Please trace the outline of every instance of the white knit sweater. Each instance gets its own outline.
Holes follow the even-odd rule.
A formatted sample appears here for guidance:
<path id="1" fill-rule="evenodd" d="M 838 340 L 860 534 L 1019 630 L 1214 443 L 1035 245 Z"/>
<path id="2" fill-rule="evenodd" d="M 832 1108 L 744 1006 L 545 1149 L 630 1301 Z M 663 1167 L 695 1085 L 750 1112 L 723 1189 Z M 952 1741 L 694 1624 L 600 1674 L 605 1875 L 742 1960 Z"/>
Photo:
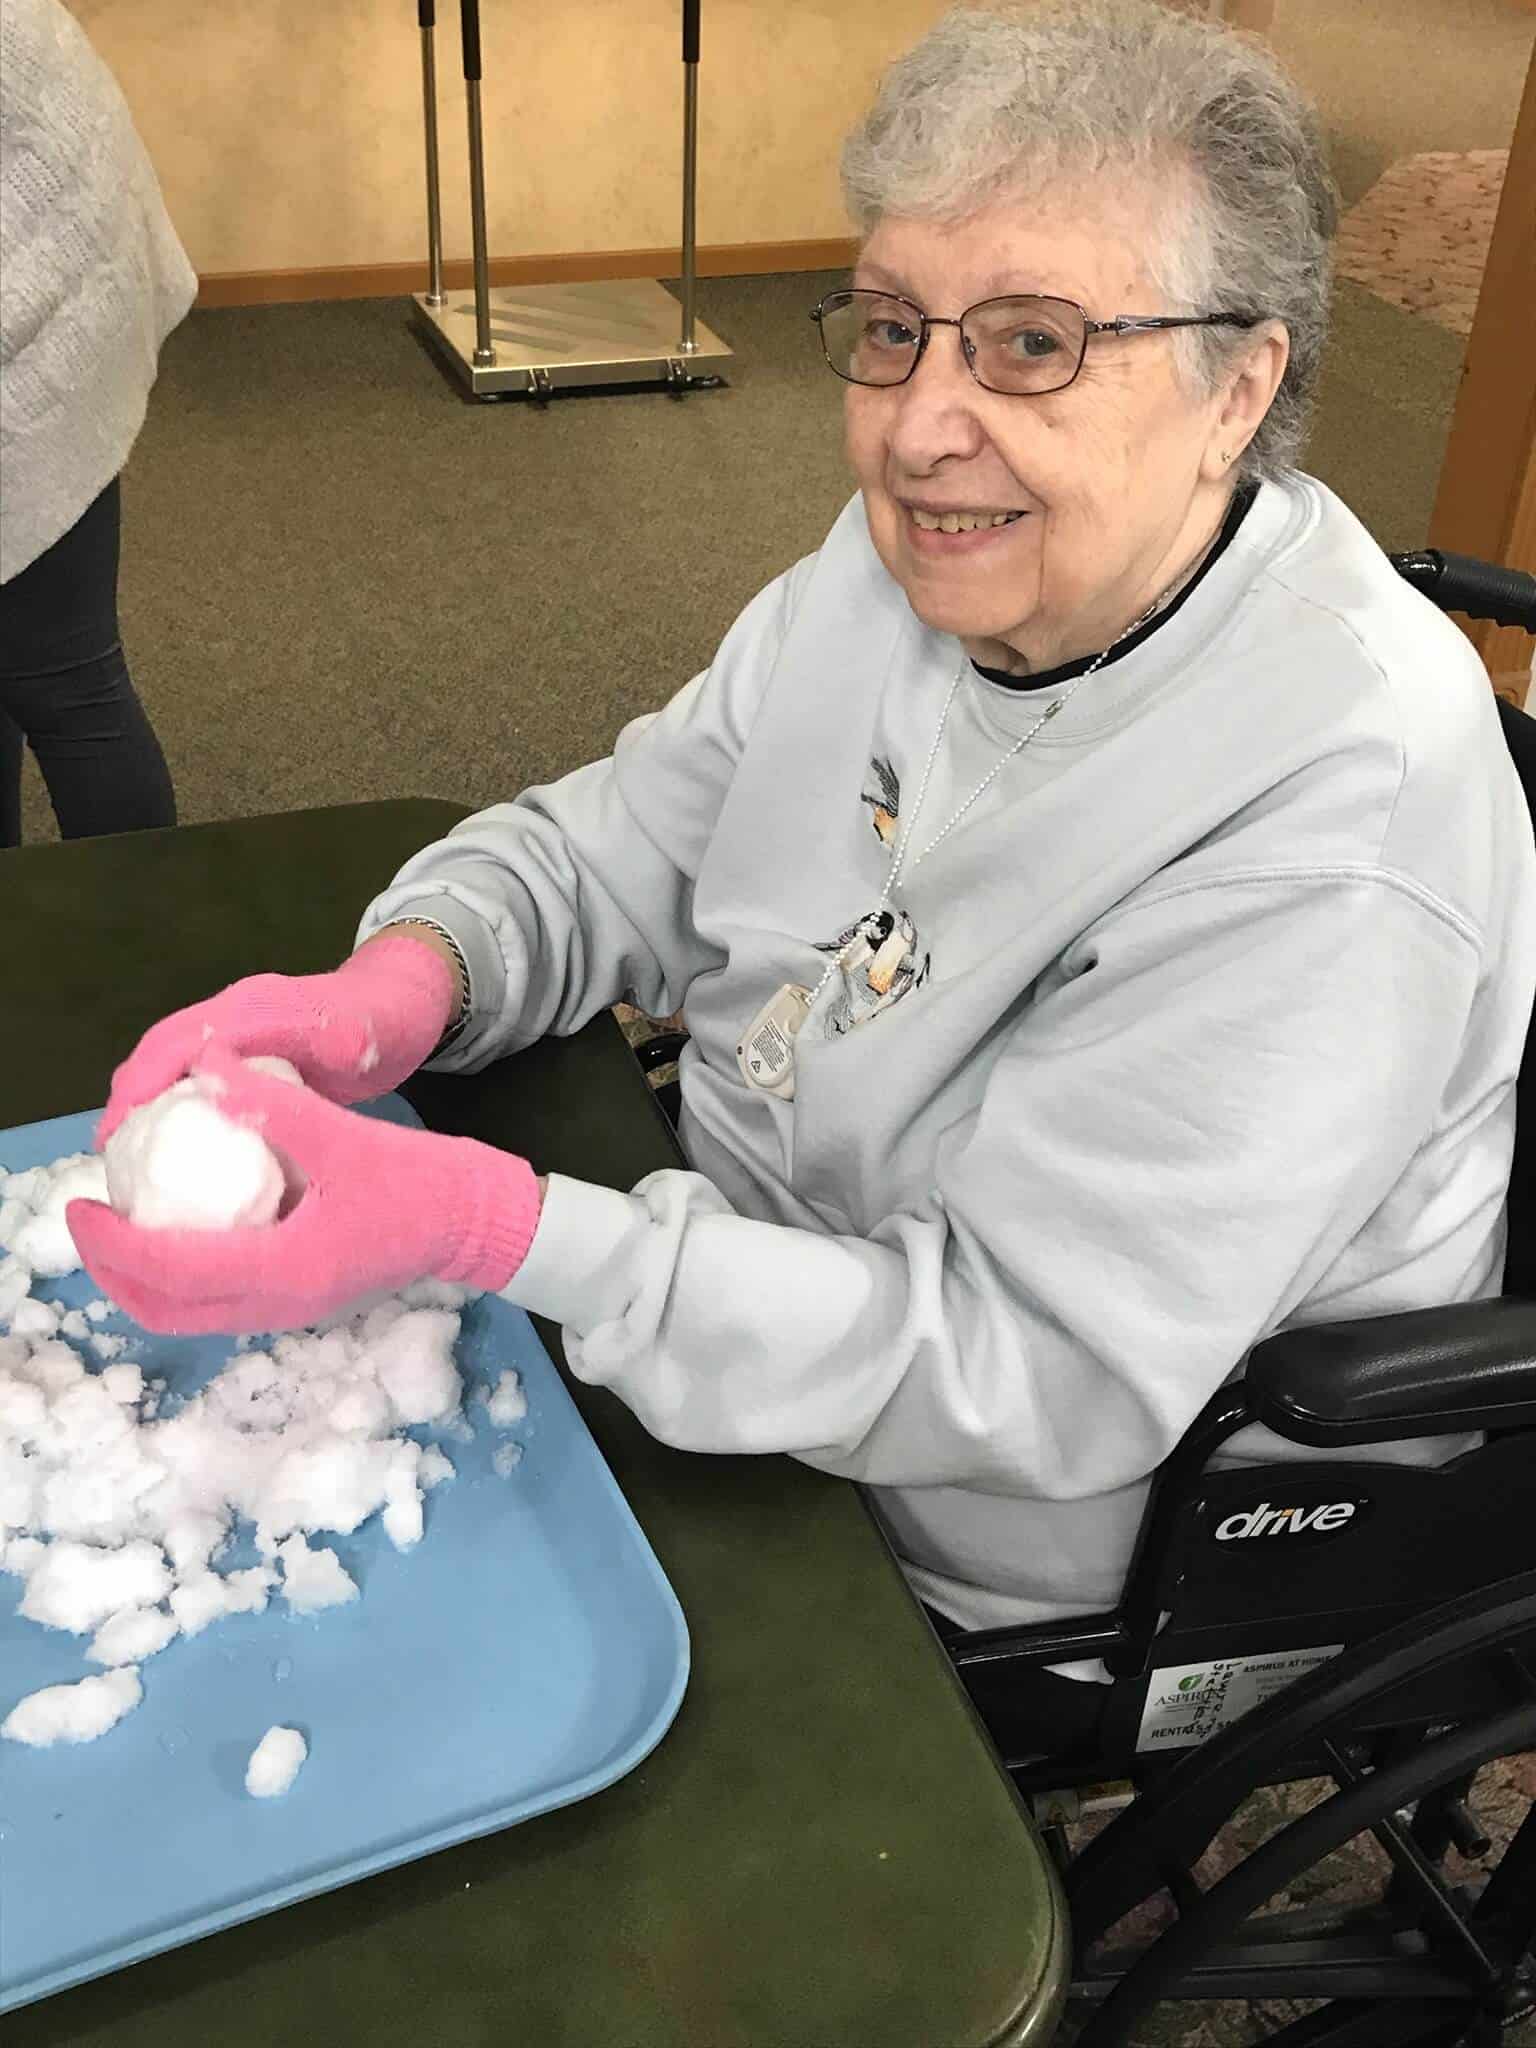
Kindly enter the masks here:
<path id="1" fill-rule="evenodd" d="M 196 292 L 196 277 L 168 217 L 155 174 L 115 81 L 60 0 L 0 0 L 0 584 L 9 581 L 64 534 L 121 470 L 142 424 L 162 341 L 185 315 Z"/>

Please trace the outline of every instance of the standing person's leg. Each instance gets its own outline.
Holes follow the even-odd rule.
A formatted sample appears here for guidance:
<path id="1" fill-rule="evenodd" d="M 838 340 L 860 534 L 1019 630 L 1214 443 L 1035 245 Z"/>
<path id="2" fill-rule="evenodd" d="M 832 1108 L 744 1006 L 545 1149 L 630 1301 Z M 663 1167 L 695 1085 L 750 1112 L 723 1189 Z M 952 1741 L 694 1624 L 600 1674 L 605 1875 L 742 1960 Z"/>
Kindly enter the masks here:
<path id="1" fill-rule="evenodd" d="M 163 754 L 129 676 L 118 630 L 117 599 L 121 489 L 115 479 L 67 534 L 0 590 L 0 711 L 20 727 L 39 762 L 62 836 L 71 838 L 175 824 L 174 792 Z"/>
<path id="2" fill-rule="evenodd" d="M 21 781 L 24 740 L 20 729 L 4 712 L 0 710 L 0 849 L 19 845 L 21 833 Z"/>

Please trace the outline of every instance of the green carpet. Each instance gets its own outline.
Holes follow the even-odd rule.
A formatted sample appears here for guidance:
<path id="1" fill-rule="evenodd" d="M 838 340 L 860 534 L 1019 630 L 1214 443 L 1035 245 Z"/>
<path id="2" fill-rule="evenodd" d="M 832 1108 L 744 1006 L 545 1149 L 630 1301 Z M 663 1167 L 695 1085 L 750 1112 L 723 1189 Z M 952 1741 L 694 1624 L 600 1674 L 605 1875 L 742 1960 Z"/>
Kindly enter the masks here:
<path id="1" fill-rule="evenodd" d="M 840 387 L 821 363 L 808 313 L 829 274 L 704 281 L 699 312 L 737 350 L 728 388 L 675 400 L 657 392 L 479 404 L 463 398 L 410 328 L 404 302 L 373 301 L 196 313 L 172 336 L 124 487 L 123 633 L 136 680 L 166 749 L 185 822 L 419 792 L 487 804 L 605 752 L 626 719 L 660 704 L 709 658 L 732 617 L 765 582 L 819 542 L 849 491 L 840 449 Z M 1309 462 L 1391 547 L 1422 542 L 1460 366 L 1457 339 L 1344 285 Z M 24 830 L 29 840 L 53 836 L 52 817 L 29 763 Z"/>

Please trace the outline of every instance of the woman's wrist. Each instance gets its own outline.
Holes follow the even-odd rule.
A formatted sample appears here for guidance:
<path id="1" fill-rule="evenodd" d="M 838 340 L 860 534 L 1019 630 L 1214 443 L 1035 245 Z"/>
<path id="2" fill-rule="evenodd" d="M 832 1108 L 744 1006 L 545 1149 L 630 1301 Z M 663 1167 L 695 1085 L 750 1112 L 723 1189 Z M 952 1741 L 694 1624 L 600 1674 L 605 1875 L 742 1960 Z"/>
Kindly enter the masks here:
<path id="1" fill-rule="evenodd" d="M 450 1221 L 446 1256 L 433 1269 L 438 1278 L 495 1293 L 507 1285 L 522 1264 L 538 1226 L 542 1210 L 545 1183 L 524 1158 L 478 1140 L 441 1137 L 434 1141 L 451 1176 L 434 1190 L 426 1179 L 418 1183 L 418 1193 L 435 1202 Z"/>
<path id="2" fill-rule="evenodd" d="M 442 1050 L 463 1028 L 471 1015 L 472 993 L 467 962 L 457 941 L 445 926 L 426 918 L 408 917 L 393 921 L 369 937 L 358 952 L 382 939 L 402 936 L 427 947 L 446 963 L 453 977 L 453 996 L 447 1022 L 434 1050 Z"/>

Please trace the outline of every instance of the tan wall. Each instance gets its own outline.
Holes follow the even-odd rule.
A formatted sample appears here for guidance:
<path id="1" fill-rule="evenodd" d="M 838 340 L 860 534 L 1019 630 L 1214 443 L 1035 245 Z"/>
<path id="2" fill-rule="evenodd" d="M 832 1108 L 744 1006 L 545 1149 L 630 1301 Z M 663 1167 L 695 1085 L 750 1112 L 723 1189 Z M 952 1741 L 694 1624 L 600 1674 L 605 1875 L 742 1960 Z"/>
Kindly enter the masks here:
<path id="1" fill-rule="evenodd" d="M 68 0 L 127 94 L 193 263 L 202 274 L 384 264 L 418 259 L 425 247 L 419 37 L 413 0 Z M 497 256 L 673 246 L 679 237 L 682 79 L 679 0 L 482 0 L 490 251 Z M 839 137 L 867 100 L 880 67 L 944 9 L 938 0 L 703 0 L 698 236 L 701 245 L 834 237 L 847 233 L 836 184 Z M 439 107 L 443 141 L 445 248 L 450 257 L 470 253 L 457 0 L 438 0 Z"/>

